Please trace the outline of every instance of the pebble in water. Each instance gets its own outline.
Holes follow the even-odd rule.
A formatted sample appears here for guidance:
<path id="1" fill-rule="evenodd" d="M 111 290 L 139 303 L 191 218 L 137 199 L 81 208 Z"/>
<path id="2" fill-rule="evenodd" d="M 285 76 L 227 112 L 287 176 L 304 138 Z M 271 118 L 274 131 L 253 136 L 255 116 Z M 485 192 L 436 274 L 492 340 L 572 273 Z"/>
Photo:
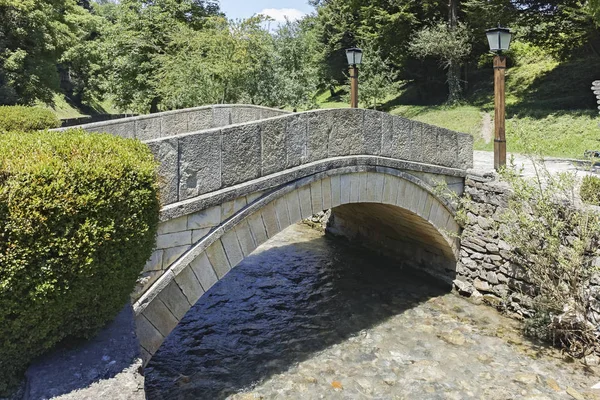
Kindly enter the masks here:
<path id="1" fill-rule="evenodd" d="M 474 398 L 497 399 L 568 399 L 578 395 L 588 399 L 600 398 L 600 391 L 590 389 L 597 381 L 598 372 L 562 362 L 555 351 L 519 339 L 518 322 L 503 317 L 490 307 L 472 304 L 426 278 L 415 277 L 397 267 L 395 263 L 301 225 L 294 225 L 261 247 L 200 299 L 162 346 L 146 369 L 146 391 L 149 400 L 168 399 L 462 399 Z"/>

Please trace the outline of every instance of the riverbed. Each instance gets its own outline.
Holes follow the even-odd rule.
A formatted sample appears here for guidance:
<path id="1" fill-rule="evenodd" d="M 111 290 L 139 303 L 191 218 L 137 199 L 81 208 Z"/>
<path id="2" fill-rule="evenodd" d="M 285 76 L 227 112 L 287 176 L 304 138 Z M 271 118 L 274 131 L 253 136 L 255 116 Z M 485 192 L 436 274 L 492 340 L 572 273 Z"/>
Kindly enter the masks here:
<path id="1" fill-rule="evenodd" d="M 396 263 L 336 238 L 331 238 L 308 226 L 299 224 L 290 227 L 259 248 L 201 298 L 167 339 L 145 370 L 147 398 L 151 400 L 170 399 L 529 399 L 600 399 L 600 390 L 591 389 L 600 379 L 597 369 L 566 361 L 560 352 L 526 340 L 520 335 L 520 322 L 504 317 L 491 307 L 474 304 L 450 292 L 450 288 L 436 283 L 429 278 L 400 269 Z"/>

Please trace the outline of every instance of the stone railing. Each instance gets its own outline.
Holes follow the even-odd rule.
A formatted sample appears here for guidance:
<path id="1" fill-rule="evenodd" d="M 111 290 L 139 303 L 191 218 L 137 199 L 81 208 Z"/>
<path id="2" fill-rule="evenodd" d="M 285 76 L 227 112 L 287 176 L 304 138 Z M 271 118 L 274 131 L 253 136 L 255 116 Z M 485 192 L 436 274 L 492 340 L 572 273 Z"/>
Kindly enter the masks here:
<path id="1" fill-rule="evenodd" d="M 82 128 L 90 132 L 99 132 L 108 133 L 127 138 L 136 138 L 142 140 L 151 140 L 181 134 L 263 119 L 289 114 L 287 111 L 251 105 L 213 105 L 187 109 L 171 111 L 88 124 L 66 128 L 60 128 L 56 130 Z"/>
<path id="2" fill-rule="evenodd" d="M 297 167 L 324 160 L 357 155 L 378 156 L 453 169 L 460 173 L 473 166 L 472 136 L 455 132 L 381 112 L 357 109 L 337 109 L 333 110 L 319 110 L 294 114 L 220 128 L 146 141 L 161 164 L 159 172 L 162 179 L 161 195 L 163 205 L 185 201 L 204 194 L 217 191 Z"/>

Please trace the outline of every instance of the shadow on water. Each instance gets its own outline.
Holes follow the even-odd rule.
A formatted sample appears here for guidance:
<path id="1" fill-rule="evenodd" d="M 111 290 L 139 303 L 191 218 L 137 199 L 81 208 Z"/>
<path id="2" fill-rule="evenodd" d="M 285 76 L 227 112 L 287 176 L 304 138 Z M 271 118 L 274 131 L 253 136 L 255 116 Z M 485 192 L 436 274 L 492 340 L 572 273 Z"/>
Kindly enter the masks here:
<path id="1" fill-rule="evenodd" d="M 277 374 L 327 348 L 433 297 L 448 293 L 449 287 L 433 283 L 430 278 L 419 277 L 399 268 L 398 263 L 375 255 L 341 240 L 313 234 L 309 241 L 280 241 L 264 251 L 252 254 L 201 298 L 167 339 L 145 370 L 147 399 L 221 399 Z"/>

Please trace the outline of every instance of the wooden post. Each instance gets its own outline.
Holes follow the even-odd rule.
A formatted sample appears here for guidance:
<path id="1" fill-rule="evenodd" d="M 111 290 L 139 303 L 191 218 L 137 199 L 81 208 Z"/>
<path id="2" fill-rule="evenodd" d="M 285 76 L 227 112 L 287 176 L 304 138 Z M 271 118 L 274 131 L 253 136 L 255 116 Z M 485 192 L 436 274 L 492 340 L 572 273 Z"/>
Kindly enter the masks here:
<path id="1" fill-rule="evenodd" d="M 494 77 L 495 99 L 495 129 L 494 152 L 494 167 L 497 172 L 501 168 L 506 166 L 506 149 L 505 126 L 505 79 L 506 57 L 501 55 L 496 55 L 494 58 Z"/>
<path id="2" fill-rule="evenodd" d="M 358 108 L 358 69 L 356 65 L 354 65 L 350 67 L 351 92 L 350 95 L 350 107 L 353 108 Z"/>

